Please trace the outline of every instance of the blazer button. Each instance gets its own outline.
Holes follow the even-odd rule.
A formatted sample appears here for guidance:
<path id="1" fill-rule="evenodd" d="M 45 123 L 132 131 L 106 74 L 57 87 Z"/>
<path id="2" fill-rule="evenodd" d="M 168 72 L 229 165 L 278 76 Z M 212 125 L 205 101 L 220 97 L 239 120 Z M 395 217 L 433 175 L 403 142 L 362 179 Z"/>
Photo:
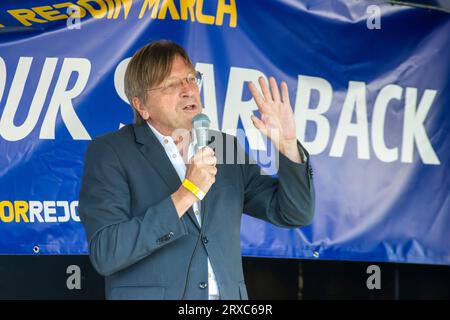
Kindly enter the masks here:
<path id="1" fill-rule="evenodd" d="M 172 238 L 174 235 L 173 231 L 172 233 L 171 231 L 168 235 L 169 238 Z"/>
<path id="2" fill-rule="evenodd" d="M 202 281 L 199 285 L 200 288 L 202 289 L 206 289 L 207 287 L 207 283 L 203 282 Z"/>
<path id="3" fill-rule="evenodd" d="M 209 240 L 208 240 L 207 236 L 203 236 L 202 238 L 202 242 L 205 244 L 207 244 Z"/>

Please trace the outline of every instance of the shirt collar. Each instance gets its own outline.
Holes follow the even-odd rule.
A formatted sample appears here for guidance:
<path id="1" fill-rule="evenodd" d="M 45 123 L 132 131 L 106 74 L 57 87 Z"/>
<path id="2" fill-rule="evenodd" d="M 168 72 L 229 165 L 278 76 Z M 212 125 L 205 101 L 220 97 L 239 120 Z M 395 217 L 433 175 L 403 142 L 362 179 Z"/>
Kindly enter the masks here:
<path id="1" fill-rule="evenodd" d="M 163 142 L 166 139 L 174 144 L 175 144 L 173 139 L 171 136 L 167 136 L 163 135 L 147 121 L 147 123 L 150 128 L 157 138 L 160 143 L 164 146 L 167 144 Z M 191 145 L 194 146 L 197 144 L 197 140 L 195 132 L 195 130 L 192 130 L 191 133 Z"/>

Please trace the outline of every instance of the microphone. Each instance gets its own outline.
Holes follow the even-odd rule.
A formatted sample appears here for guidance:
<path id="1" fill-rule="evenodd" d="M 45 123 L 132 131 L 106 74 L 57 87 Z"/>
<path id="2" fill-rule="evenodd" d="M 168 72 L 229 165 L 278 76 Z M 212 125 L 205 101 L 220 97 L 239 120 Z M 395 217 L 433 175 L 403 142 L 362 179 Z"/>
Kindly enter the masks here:
<path id="1" fill-rule="evenodd" d="M 194 128 L 197 140 L 197 148 L 199 149 L 208 145 L 208 132 L 210 125 L 210 120 L 208 116 L 202 113 L 195 115 L 192 121 L 193 128 Z"/>

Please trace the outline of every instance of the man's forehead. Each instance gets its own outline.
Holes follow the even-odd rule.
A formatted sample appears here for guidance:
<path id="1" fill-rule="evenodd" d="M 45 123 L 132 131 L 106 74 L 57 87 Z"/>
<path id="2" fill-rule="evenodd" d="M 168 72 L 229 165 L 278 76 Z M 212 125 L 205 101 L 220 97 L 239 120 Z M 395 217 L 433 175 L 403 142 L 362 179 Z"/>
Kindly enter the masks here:
<path id="1" fill-rule="evenodd" d="M 186 74 L 190 72 L 194 71 L 193 67 L 190 65 L 188 63 L 184 58 L 180 56 L 176 56 L 172 62 L 171 70 L 169 74 L 169 77 L 173 75 L 182 74 Z"/>
<path id="2" fill-rule="evenodd" d="M 191 68 L 186 68 L 182 70 L 173 71 L 168 75 L 166 79 L 172 78 L 176 78 L 188 76 L 188 75 L 196 73 L 195 72 L 195 70 Z"/>

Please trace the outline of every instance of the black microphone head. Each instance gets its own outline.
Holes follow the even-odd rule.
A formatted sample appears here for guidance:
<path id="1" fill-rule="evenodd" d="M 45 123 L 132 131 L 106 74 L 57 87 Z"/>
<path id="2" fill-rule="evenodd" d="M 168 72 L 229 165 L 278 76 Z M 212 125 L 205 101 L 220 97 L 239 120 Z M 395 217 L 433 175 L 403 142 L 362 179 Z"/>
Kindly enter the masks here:
<path id="1" fill-rule="evenodd" d="M 192 120 L 192 124 L 197 138 L 197 147 L 202 148 L 200 147 L 204 147 L 208 145 L 208 130 L 210 126 L 210 120 L 208 116 L 202 113 L 195 115 Z"/>

